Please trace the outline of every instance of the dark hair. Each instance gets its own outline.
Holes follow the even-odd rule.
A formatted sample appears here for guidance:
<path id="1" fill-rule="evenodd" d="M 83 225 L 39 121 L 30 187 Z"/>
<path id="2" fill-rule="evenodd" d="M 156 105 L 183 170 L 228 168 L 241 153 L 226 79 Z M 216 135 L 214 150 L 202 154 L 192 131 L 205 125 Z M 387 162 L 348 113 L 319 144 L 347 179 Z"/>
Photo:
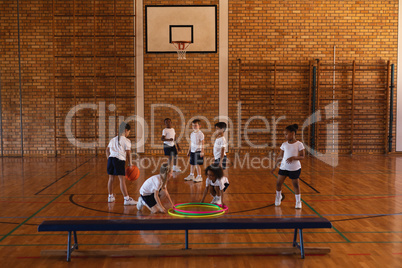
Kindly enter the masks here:
<path id="1" fill-rule="evenodd" d="M 224 122 L 219 122 L 215 124 L 215 127 L 219 127 L 217 128 L 222 129 L 225 131 L 227 127 L 227 124 Z"/>
<path id="2" fill-rule="evenodd" d="M 194 124 L 199 124 L 200 126 L 201 120 L 199 119 L 195 119 L 191 122 Z"/>
<path id="3" fill-rule="evenodd" d="M 286 127 L 286 131 L 287 130 L 290 132 L 295 132 L 295 135 L 298 128 L 298 125 L 296 124 L 292 124 L 294 125 L 290 125 Z"/>
<path id="4" fill-rule="evenodd" d="M 172 120 L 169 118 L 165 118 L 164 121 L 165 124 L 167 120 Z"/>
<path id="5" fill-rule="evenodd" d="M 122 122 L 119 127 L 118 142 L 119 147 L 120 145 L 120 137 L 125 130 L 130 130 L 131 128 L 131 126 L 125 122 Z"/>
<path id="6" fill-rule="evenodd" d="M 221 167 L 217 164 L 213 164 L 209 166 L 205 169 L 205 175 L 209 176 L 208 175 L 208 171 L 211 170 L 214 174 L 217 179 L 218 179 L 222 178 L 224 174 L 223 175 L 223 171 L 222 167 Z"/>

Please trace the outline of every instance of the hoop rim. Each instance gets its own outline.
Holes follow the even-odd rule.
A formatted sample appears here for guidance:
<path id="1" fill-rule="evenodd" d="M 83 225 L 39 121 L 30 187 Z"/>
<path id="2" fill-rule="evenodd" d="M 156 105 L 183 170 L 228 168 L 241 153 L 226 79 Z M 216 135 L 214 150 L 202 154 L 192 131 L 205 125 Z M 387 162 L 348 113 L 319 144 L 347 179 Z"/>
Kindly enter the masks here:
<path id="1" fill-rule="evenodd" d="M 189 43 L 193 43 L 190 41 L 173 41 L 170 43 L 175 44 L 180 44 L 180 43 L 184 44 Z"/>

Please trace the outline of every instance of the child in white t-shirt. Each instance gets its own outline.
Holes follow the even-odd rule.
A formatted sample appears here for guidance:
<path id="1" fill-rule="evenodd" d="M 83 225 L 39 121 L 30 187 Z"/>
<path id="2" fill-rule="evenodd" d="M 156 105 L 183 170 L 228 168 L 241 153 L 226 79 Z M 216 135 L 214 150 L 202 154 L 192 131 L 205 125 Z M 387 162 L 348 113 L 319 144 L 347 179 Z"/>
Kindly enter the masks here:
<path id="1" fill-rule="evenodd" d="M 172 122 L 170 118 L 166 118 L 164 121 L 166 127 L 162 132 L 162 136 L 161 140 L 163 141 L 164 145 L 164 150 L 165 156 L 168 156 L 168 164 L 171 165 L 173 159 L 173 171 L 175 172 L 179 172 L 181 171 L 179 167 L 177 165 L 177 158 L 178 150 L 180 153 L 180 147 L 178 143 L 175 138 L 175 131 L 173 127 L 172 129 Z M 176 147 L 177 144 L 177 149 Z"/>
<path id="2" fill-rule="evenodd" d="M 214 164 L 216 164 L 223 168 L 224 171 L 226 168 L 227 163 L 227 159 L 226 154 L 227 144 L 226 140 L 224 136 L 224 133 L 227 127 L 227 124 L 223 122 L 219 122 L 215 124 L 216 134 L 217 132 L 217 134 L 213 149 L 214 159 L 215 159 Z"/>
<path id="3" fill-rule="evenodd" d="M 109 196 L 108 197 L 108 202 L 111 203 L 115 201 L 115 197 L 113 193 L 113 186 L 114 178 L 118 176 L 120 183 L 120 188 L 122 193 L 124 197 L 124 205 L 135 205 L 136 203 L 128 194 L 127 187 L 125 181 L 125 168 L 126 158 L 130 159 L 127 165 L 132 166 L 132 159 L 130 151 L 131 149 L 131 143 L 129 139 L 127 139 L 130 133 L 131 126 L 124 122 L 119 125 L 119 135 L 115 137 L 110 141 L 106 150 L 106 155 L 108 160 L 107 167 L 107 171 L 109 176 L 108 187 Z"/>
<path id="4" fill-rule="evenodd" d="M 185 178 L 185 180 L 189 181 L 191 180 L 195 182 L 201 182 L 203 179 L 201 175 L 201 166 L 203 165 L 204 149 L 204 135 L 200 129 L 200 125 L 201 121 L 198 119 L 192 120 L 192 127 L 194 131 L 190 135 L 190 144 L 187 156 L 191 157 L 190 158 L 190 175 Z M 197 171 L 197 177 L 194 177 L 194 166 Z"/>
<path id="5" fill-rule="evenodd" d="M 172 172 L 171 168 L 169 164 L 166 163 L 161 165 L 160 174 L 153 176 L 149 178 L 145 181 L 140 189 L 140 196 L 137 203 L 137 208 L 140 212 L 144 205 L 153 213 L 166 213 L 167 211 L 162 204 L 161 199 L 166 198 L 168 199 L 172 207 L 174 206 L 167 189 L 167 184 L 168 180 L 172 177 Z"/>
<path id="6" fill-rule="evenodd" d="M 200 202 L 203 203 L 206 196 L 207 192 L 211 192 L 210 193 L 213 197 L 212 203 L 224 206 L 223 198 L 224 194 L 229 185 L 228 177 L 224 177 L 222 167 L 219 166 L 215 164 L 208 166 L 205 171 L 205 173 L 207 176 L 206 183 L 206 187 L 203 194 L 202 198 Z"/>
<path id="7" fill-rule="evenodd" d="M 296 203 L 295 208 L 300 209 L 302 208 L 301 197 L 300 192 L 299 179 L 301 172 L 301 167 L 300 160 L 304 159 L 305 155 L 305 149 L 303 143 L 297 141 L 295 136 L 298 128 L 297 124 L 286 126 L 285 133 L 285 137 L 287 141 L 282 144 L 280 148 L 281 152 L 275 165 L 271 172 L 274 173 L 275 170 L 279 162 L 281 161 L 280 169 L 279 169 L 276 187 L 276 193 L 275 206 L 280 206 L 282 197 L 281 188 L 287 176 L 291 179 L 294 188 Z"/>

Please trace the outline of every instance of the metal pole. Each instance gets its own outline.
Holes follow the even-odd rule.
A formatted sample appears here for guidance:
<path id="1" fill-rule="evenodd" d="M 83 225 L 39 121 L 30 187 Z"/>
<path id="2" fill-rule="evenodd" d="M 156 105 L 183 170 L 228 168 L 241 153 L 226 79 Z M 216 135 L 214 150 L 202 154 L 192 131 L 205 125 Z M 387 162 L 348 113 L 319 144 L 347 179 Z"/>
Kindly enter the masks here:
<path id="1" fill-rule="evenodd" d="M 314 114 L 316 109 L 315 105 L 316 99 L 316 76 L 317 68 L 315 65 L 313 68 L 313 76 L 312 95 L 312 101 L 311 99 L 312 105 L 312 109 L 311 111 L 314 116 Z M 313 149 L 315 149 L 315 124 L 314 122 L 311 127 L 311 138 L 310 142 L 312 150 Z M 313 118 L 313 120 L 315 123 L 315 118 Z"/>
<path id="2" fill-rule="evenodd" d="M 388 152 L 391 152 L 392 150 L 392 143 L 393 135 L 392 137 L 393 123 L 393 104 L 394 86 L 394 64 L 391 64 L 391 76 L 390 95 L 390 101 L 389 120 L 389 134 L 388 138 L 389 146 Z"/>
<path id="3" fill-rule="evenodd" d="M 21 157 L 23 157 L 23 151 L 24 147 L 23 140 L 23 131 L 22 108 L 22 88 L 21 69 L 21 55 L 20 36 L 20 25 L 19 6 L 19 0 L 17 0 L 17 16 L 18 36 L 18 53 L 19 73 L 19 92 L 20 112 L 20 124 L 21 144 Z"/>
<path id="4" fill-rule="evenodd" d="M 3 157 L 3 130 L 2 113 L 2 107 L 1 90 L 1 75 L 0 77 L 0 134 L 1 138 L 0 142 L 1 150 L 1 157 Z"/>

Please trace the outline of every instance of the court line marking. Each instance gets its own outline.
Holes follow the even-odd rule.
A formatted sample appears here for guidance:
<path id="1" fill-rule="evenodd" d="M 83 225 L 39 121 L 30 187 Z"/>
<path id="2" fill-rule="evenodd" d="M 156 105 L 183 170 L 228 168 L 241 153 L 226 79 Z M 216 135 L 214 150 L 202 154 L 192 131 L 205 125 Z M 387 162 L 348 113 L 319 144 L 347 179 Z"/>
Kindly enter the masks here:
<path id="1" fill-rule="evenodd" d="M 51 183 L 43 188 L 39 191 L 34 194 L 35 195 L 37 195 L 48 188 L 62 179 L 69 175 L 76 170 L 82 166 L 87 163 L 95 157 L 93 157 L 89 159 L 83 163 L 78 166 L 77 166 L 72 170 L 68 171 L 68 172 Z"/>
<path id="2" fill-rule="evenodd" d="M 344 235 L 333 225 L 332 224 L 332 228 L 341 236 L 348 242 L 352 242 Z M 304 200 L 301 197 L 301 201 L 307 205 L 310 209 L 320 217 L 324 217 L 322 216 L 312 207 Z M 289 190 L 294 194 L 295 194 L 293 190 L 291 189 L 290 188 L 286 183 L 284 183 L 285 187 Z M 274 173 L 273 176 L 277 178 L 277 177 Z"/>
<path id="3" fill-rule="evenodd" d="M 1 242 L 15 231 L 18 229 L 28 221 L 33 218 L 33 217 L 39 213 L 54 201 L 57 199 L 74 186 L 89 174 L 91 172 L 88 172 L 79 179 L 65 190 L 57 196 L 50 201 L 48 203 L 33 214 L 17 226 L 8 233 L 1 238 L 0 241 Z"/>

